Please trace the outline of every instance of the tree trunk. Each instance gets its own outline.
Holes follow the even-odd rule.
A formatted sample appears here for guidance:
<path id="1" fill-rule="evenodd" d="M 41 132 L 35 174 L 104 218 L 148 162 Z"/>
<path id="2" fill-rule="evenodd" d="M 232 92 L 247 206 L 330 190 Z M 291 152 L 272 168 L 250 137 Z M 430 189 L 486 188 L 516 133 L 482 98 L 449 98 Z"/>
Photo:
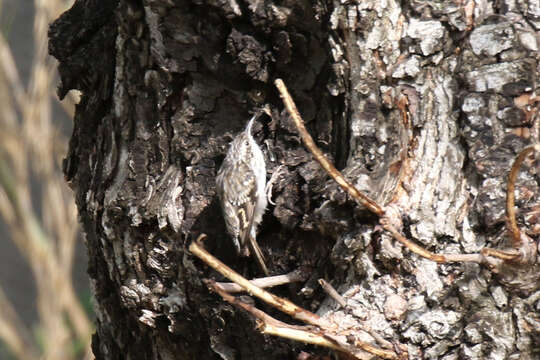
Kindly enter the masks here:
<path id="1" fill-rule="evenodd" d="M 533 1 L 354 1 L 188 0 L 107 1 L 79 0 L 50 27 L 50 52 L 60 61 L 60 98 L 73 88 L 82 92 L 63 172 L 73 189 L 86 236 L 97 320 L 92 349 L 97 359 L 290 359 L 327 355 L 330 350 L 260 334 L 251 316 L 223 301 L 202 283 L 203 278 L 223 279 L 186 249 L 200 232 L 209 235 L 204 245 L 211 253 L 250 279 L 261 275 L 254 260 L 237 256 L 225 228 L 215 189 L 215 175 L 232 138 L 242 130 L 254 109 L 269 103 L 273 117 L 257 121 L 253 132 L 265 155 L 269 176 L 281 163 L 286 168 L 273 187 L 274 205 L 269 206 L 257 236 L 273 275 L 303 267 L 309 269 L 308 281 L 271 290 L 351 330 L 353 337 L 376 343 L 364 330 L 370 328 L 390 342 L 406 345 L 411 359 L 537 359 L 540 355 L 540 286 L 538 266 L 497 276 L 484 265 L 462 263 L 438 264 L 411 253 L 377 225 L 377 218 L 358 205 L 333 182 L 304 148 L 272 82 L 279 77 L 285 81 L 316 143 L 359 190 L 402 213 L 402 233 L 435 253 L 477 253 L 484 247 L 503 248 L 506 241 L 505 196 L 507 174 L 515 157 L 524 146 L 538 141 L 538 34 L 540 19 Z M 518 223 L 538 242 L 539 170 L 530 160 L 521 168 L 517 190 Z M 328 280 L 348 302 L 343 310 L 317 285 L 319 277 Z M 293 321 L 256 300 L 255 305 L 285 322 Z"/>

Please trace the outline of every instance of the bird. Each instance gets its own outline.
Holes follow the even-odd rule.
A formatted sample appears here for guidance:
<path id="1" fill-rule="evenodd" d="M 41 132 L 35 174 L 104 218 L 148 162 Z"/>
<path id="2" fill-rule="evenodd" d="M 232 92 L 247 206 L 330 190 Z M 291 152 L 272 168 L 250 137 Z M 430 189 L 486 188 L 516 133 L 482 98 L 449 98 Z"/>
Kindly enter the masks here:
<path id="1" fill-rule="evenodd" d="M 216 180 L 216 187 L 222 210 L 227 230 L 231 237 L 238 254 L 242 256 L 249 256 L 253 253 L 261 270 L 268 276 L 268 269 L 266 265 L 264 256 L 256 240 L 257 228 L 261 222 L 268 203 L 266 188 L 266 166 L 264 156 L 259 146 L 251 134 L 253 124 L 262 112 L 258 112 L 250 119 L 244 131 L 238 134 L 231 143 L 224 160 L 217 173 Z"/>

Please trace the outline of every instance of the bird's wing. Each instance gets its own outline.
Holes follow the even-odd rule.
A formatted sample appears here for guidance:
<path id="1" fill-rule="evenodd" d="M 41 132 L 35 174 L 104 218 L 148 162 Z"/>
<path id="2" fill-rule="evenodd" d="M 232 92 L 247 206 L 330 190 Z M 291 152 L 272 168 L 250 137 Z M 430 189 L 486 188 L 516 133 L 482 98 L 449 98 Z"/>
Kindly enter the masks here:
<path id="1" fill-rule="evenodd" d="M 234 165 L 227 164 L 221 168 L 217 178 L 219 194 L 222 200 L 225 211 L 236 211 L 236 214 L 229 214 L 233 216 L 225 216 L 228 230 L 232 235 L 239 237 L 241 246 L 245 248 L 253 221 L 253 217 L 256 201 L 256 195 L 257 187 L 255 175 L 248 165 L 248 164 L 242 161 L 237 161 Z M 223 160 L 228 162 L 228 159 Z"/>
<path id="2" fill-rule="evenodd" d="M 244 252 L 250 251 L 256 259 L 259 266 L 267 277 L 269 273 L 264 256 L 256 240 L 255 231 L 251 231 L 254 225 L 255 213 L 255 209 L 257 202 L 256 194 L 257 190 L 257 184 L 255 175 L 246 164 L 246 169 L 241 169 L 246 175 L 243 183 L 244 189 L 249 189 L 249 193 L 245 193 L 247 200 L 242 202 L 237 203 L 238 218 L 240 233 L 240 243 Z"/>
<path id="3" fill-rule="evenodd" d="M 236 195 L 234 199 L 231 199 L 237 207 L 237 214 L 239 225 L 239 233 L 240 243 L 242 247 L 246 247 L 248 244 L 248 238 L 250 235 L 253 224 L 254 214 L 256 202 L 256 195 L 257 187 L 255 175 L 248 165 L 242 162 L 237 165 L 240 167 L 238 174 L 242 174 L 242 176 L 234 177 L 237 181 L 231 181 L 231 186 L 238 186 L 238 189 L 235 189 L 234 194 Z"/>

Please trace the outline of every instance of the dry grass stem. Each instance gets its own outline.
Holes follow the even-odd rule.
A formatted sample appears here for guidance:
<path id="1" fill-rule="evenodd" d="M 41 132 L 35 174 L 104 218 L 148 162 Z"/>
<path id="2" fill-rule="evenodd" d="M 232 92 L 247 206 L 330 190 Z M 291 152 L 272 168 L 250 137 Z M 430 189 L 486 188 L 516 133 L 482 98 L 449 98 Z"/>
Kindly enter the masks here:
<path id="1" fill-rule="evenodd" d="M 21 81 L 10 49 L 3 35 L 0 32 L 0 61 L 1 71 L 7 81 L 8 85 L 15 100 L 19 108 L 24 108 L 26 97 L 25 91 Z"/>
<path id="2" fill-rule="evenodd" d="M 33 341 L 29 331 L 19 318 L 11 303 L 4 293 L 3 289 L 0 287 L 0 336 L 5 343 L 6 343 L 17 358 L 23 360 L 35 360 L 39 359 L 39 352 Z"/>
<path id="3" fill-rule="evenodd" d="M 86 353 L 90 353 L 90 338 L 93 328 L 75 293 L 71 278 L 74 251 L 78 232 L 78 224 L 76 210 L 71 193 L 64 182 L 58 160 L 66 150 L 67 141 L 52 120 L 52 102 L 57 101 L 55 93 L 56 63 L 48 54 L 47 26 L 72 2 L 61 0 L 35 0 L 34 31 L 34 54 L 27 87 L 23 84 L 10 48 L 4 36 L 0 34 L 0 105 L 2 109 L 0 141 L 0 215 L 9 228 L 10 236 L 31 268 L 37 288 L 37 303 L 42 350 L 40 354 L 33 338 L 22 335 L 24 331 L 11 331 L 13 335 L 9 341 L 7 332 L 0 332 L 0 336 L 18 357 L 24 358 L 20 351 L 30 354 L 28 358 L 34 357 L 72 359 L 77 356 L 70 350 L 74 342 L 82 342 Z M 32 193 L 41 193 L 40 206 L 44 210 L 40 213 L 32 200 Z M 12 323 L 5 325 L 15 329 L 21 325 Z M 66 107 L 72 114 L 73 104 Z M 26 344 L 23 348 L 15 344 Z"/>

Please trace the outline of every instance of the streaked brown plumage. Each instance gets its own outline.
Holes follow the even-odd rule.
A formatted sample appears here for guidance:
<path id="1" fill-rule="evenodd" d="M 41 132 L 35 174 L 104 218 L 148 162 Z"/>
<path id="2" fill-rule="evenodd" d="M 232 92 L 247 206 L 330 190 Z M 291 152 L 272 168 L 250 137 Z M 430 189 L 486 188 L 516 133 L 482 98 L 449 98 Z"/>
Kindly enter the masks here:
<path id="1" fill-rule="evenodd" d="M 244 256 L 250 256 L 250 249 L 254 254 L 263 272 L 268 275 L 263 254 L 256 241 L 256 230 L 261 221 L 267 205 L 267 199 L 265 190 L 266 184 L 266 168 L 264 158 L 261 150 L 251 135 L 252 124 L 258 115 L 254 115 L 250 120 L 244 131 L 235 137 L 219 170 L 216 179 L 217 190 L 221 203 L 227 229 L 232 238 L 238 253 Z"/>

